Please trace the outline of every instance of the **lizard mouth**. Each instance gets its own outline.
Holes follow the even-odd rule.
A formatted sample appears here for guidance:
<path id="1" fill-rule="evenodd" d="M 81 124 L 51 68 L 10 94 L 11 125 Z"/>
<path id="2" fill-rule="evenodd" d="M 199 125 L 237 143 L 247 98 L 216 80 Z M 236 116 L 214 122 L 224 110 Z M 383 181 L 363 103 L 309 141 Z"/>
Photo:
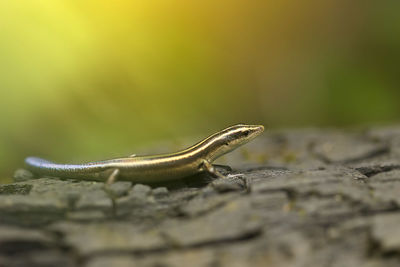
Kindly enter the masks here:
<path id="1" fill-rule="evenodd" d="M 250 136 L 252 137 L 250 138 L 254 138 L 261 134 L 264 130 L 266 128 L 262 125 L 252 125 L 250 126 L 249 127 L 251 132 Z"/>

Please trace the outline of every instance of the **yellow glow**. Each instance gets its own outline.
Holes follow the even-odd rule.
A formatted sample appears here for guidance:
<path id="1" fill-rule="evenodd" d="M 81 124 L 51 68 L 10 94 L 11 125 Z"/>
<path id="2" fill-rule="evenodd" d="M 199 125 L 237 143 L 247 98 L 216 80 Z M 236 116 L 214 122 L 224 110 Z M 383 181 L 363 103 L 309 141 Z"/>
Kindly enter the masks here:
<path id="1" fill-rule="evenodd" d="M 362 1 L 182 1 L 140 0 L 94 1 L 14 0 L 0 2 L 0 124 L 3 128 L 0 132 L 0 172 L 9 175 L 16 168 L 22 165 L 22 158 L 32 154 L 62 160 L 100 158 L 130 152 L 137 147 L 159 139 L 175 140 L 190 135 L 208 133 L 238 122 L 259 123 L 276 126 L 347 124 L 395 120 L 399 114 L 397 100 L 400 96 L 398 92 L 397 65 L 392 63 L 398 50 L 400 31 L 393 21 L 396 17 L 396 3 L 364 6 Z M 368 103 L 368 109 L 362 108 L 356 101 Z"/>

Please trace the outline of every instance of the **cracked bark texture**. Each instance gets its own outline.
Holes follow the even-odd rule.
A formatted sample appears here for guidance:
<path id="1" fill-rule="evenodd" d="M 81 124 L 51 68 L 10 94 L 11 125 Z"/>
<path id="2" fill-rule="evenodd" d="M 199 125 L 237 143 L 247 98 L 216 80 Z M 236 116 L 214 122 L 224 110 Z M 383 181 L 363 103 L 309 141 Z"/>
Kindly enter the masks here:
<path id="1" fill-rule="evenodd" d="M 400 266 L 400 126 L 355 131 L 307 129 L 267 133 L 242 149 L 226 156 L 220 163 L 230 165 L 234 170 L 218 169 L 228 177 L 224 179 L 214 179 L 205 175 L 200 175 L 172 183 L 147 185 L 118 182 L 112 185 L 112 195 L 105 193 L 103 183 L 38 177 L 34 178 L 25 170 L 17 170 L 14 184 L 0 185 L 0 266 L 81 266 L 85 267 L 104 266 L 330 266 Z"/>

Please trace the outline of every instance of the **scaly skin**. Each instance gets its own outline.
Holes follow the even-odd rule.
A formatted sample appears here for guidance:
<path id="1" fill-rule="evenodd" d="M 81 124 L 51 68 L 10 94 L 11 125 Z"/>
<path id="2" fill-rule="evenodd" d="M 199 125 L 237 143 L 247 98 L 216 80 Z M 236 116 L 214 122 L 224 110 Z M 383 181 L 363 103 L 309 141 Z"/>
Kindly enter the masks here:
<path id="1" fill-rule="evenodd" d="M 203 172 L 207 172 L 217 177 L 223 176 L 215 169 L 211 163 L 219 157 L 250 141 L 263 132 L 264 128 L 262 125 L 249 125 L 239 124 L 223 130 L 212 135 L 200 142 L 184 150 L 175 153 L 149 156 L 135 156 L 73 165 L 71 164 L 59 164 L 35 157 L 28 157 L 25 161 L 27 168 L 35 174 L 54 177 L 72 178 L 86 180 L 95 180 L 113 182 L 115 179 L 136 182 L 159 182 L 178 179 Z"/>

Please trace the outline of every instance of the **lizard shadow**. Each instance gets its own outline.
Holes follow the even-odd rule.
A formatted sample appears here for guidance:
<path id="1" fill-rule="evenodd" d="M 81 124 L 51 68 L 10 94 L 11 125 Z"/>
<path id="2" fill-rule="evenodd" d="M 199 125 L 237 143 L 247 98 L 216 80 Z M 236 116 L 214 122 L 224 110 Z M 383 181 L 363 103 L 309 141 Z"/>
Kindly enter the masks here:
<path id="1" fill-rule="evenodd" d="M 201 173 L 190 176 L 177 180 L 167 181 L 161 182 L 157 182 L 141 183 L 149 186 L 153 188 L 161 187 L 165 187 L 171 190 L 177 190 L 185 188 L 201 188 L 205 187 L 212 182 L 219 178 L 216 178 L 207 173 Z M 226 175 L 232 173 L 232 169 L 228 166 L 224 165 L 218 165 L 214 164 L 214 166 L 221 174 Z"/>

